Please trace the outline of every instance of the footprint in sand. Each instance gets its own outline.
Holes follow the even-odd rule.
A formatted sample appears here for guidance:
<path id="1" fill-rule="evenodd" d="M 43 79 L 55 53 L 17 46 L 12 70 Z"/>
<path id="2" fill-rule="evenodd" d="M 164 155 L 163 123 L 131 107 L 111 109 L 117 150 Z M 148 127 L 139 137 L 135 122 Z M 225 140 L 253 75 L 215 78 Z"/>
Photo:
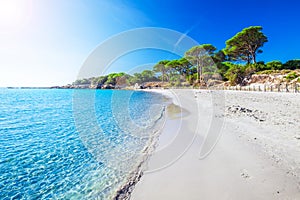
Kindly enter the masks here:
<path id="1" fill-rule="evenodd" d="M 251 178 L 247 171 L 245 169 L 243 170 L 242 171 L 240 175 L 242 176 L 240 177 L 243 177 L 244 179 L 248 179 Z"/>

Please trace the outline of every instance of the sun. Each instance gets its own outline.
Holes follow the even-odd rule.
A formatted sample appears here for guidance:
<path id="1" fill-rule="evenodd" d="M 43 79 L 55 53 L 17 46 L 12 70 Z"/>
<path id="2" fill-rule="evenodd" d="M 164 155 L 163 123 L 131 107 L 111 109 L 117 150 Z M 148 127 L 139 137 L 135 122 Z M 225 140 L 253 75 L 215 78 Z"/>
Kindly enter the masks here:
<path id="1" fill-rule="evenodd" d="M 30 13 L 29 12 L 30 5 L 31 1 L 25 0 L 0 0 L 0 29 L 4 30 L 13 29 L 20 27 L 25 21 L 28 17 Z"/>

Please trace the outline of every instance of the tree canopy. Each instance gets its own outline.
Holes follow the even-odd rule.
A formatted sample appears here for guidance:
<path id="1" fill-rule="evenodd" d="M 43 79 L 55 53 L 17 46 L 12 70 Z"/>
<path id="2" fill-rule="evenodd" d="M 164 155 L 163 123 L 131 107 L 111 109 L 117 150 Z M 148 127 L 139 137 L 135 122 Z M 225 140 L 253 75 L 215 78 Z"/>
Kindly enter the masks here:
<path id="1" fill-rule="evenodd" d="M 158 72 L 162 73 L 161 79 L 162 77 L 162 82 L 164 82 L 165 74 L 167 70 L 167 67 L 166 66 L 169 61 L 170 60 L 161 60 L 163 61 L 159 61 L 156 65 L 155 64 L 153 68 L 154 72 Z"/>
<path id="2" fill-rule="evenodd" d="M 267 37 L 262 33 L 262 27 L 260 26 L 251 26 L 249 27 L 244 29 L 240 32 L 238 33 L 230 39 L 226 41 L 226 47 L 224 51 L 229 58 L 234 61 L 240 60 L 247 61 L 248 64 L 252 62 L 252 63 L 256 63 L 256 59 L 257 53 L 262 53 L 261 47 L 268 41 Z"/>
<path id="3" fill-rule="evenodd" d="M 127 85 L 142 84 L 146 82 L 152 82 L 160 80 L 163 82 L 167 81 L 166 85 L 176 86 L 187 85 L 189 84 L 195 86 L 207 86 L 210 79 L 228 81 L 232 84 L 246 85 L 254 73 L 263 74 L 278 73 L 280 69 L 282 73 L 289 72 L 288 79 L 293 79 L 299 74 L 291 70 L 299 71 L 300 67 L 300 59 L 289 60 L 283 64 L 281 61 L 276 60 L 265 63 L 264 61 L 257 62 L 256 59 L 257 54 L 262 52 L 261 48 L 268 40 L 262 31 L 262 26 L 251 26 L 244 29 L 228 40 L 226 42 L 226 47 L 221 50 L 217 50 L 217 48 L 211 44 L 203 44 L 195 46 L 185 52 L 184 57 L 173 60 L 163 60 L 159 61 L 154 65 L 152 70 L 147 70 L 131 75 L 124 73 L 112 73 L 107 75 L 85 79 L 77 80 L 72 84 L 77 85 L 86 85 L 90 84 L 94 85 L 114 85 L 117 89 Z M 248 64 L 241 64 L 234 61 L 246 61 Z"/>
<path id="4" fill-rule="evenodd" d="M 195 46 L 185 52 L 185 58 L 192 64 L 197 67 L 197 81 L 200 82 L 201 82 L 203 71 L 203 67 L 206 66 L 212 66 L 213 64 L 212 56 L 213 56 L 216 50 L 216 46 L 215 48 L 212 44 L 204 44 L 196 46 Z"/>

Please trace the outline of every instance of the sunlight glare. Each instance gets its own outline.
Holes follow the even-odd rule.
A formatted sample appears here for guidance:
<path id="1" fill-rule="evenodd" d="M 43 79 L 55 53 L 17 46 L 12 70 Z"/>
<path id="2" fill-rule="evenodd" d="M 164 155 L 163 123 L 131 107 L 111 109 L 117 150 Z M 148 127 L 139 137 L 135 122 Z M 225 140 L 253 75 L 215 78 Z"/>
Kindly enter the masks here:
<path id="1" fill-rule="evenodd" d="M 29 1 L 13 0 L 0 0 L 0 29 L 5 30 L 20 28 L 20 27 L 28 17 L 29 13 L 28 6 Z"/>

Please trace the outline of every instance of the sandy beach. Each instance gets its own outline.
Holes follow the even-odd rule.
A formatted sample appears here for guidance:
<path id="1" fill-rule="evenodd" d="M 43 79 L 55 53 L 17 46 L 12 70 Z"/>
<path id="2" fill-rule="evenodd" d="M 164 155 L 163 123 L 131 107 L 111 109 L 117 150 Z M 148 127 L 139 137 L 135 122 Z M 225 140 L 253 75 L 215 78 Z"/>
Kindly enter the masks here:
<path id="1" fill-rule="evenodd" d="M 288 93 L 269 93 L 257 92 L 223 91 L 179 90 L 155 90 L 173 99 L 175 105 L 167 110 L 168 119 L 163 128 L 155 151 L 150 157 L 144 169 L 144 174 L 136 185 L 131 195 L 131 199 L 135 200 L 160 199 L 186 199 L 190 200 L 209 199 L 300 199 L 300 94 Z M 176 112 L 180 108 L 181 112 Z"/>

